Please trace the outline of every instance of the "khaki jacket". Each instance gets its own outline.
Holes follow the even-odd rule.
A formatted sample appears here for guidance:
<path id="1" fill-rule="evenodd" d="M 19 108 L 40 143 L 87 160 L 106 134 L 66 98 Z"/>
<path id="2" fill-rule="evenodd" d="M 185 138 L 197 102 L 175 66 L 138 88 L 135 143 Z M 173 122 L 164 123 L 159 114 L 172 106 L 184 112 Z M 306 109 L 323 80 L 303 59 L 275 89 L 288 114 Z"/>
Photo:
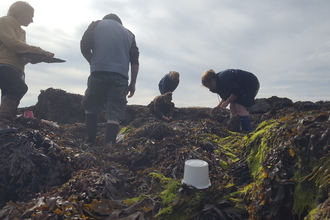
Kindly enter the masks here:
<path id="1" fill-rule="evenodd" d="M 0 18 L 0 64 L 7 64 L 15 67 L 24 72 L 24 68 L 25 64 L 24 58 L 17 56 L 17 53 L 26 53 L 28 52 L 41 54 L 45 52 L 45 51 L 38 47 L 32 46 L 26 44 L 26 35 L 25 31 L 21 28 L 19 24 L 15 18 L 11 16 L 5 16 Z"/>

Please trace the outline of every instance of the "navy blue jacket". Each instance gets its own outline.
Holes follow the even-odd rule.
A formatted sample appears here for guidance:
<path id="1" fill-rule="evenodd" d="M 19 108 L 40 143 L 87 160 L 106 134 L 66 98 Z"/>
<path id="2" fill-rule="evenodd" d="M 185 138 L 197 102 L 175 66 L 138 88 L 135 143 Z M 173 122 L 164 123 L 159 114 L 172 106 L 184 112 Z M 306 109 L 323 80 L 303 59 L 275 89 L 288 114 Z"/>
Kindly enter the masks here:
<path id="1" fill-rule="evenodd" d="M 224 100 L 228 99 L 231 94 L 238 96 L 234 101 L 234 102 L 242 105 L 246 107 L 251 107 L 254 103 L 254 99 L 259 89 L 259 82 L 256 76 L 249 72 L 237 69 L 227 69 L 216 74 L 217 91 L 215 92 Z"/>
<path id="2" fill-rule="evenodd" d="M 165 75 L 160 81 L 158 85 L 160 93 L 163 94 L 164 94 L 168 92 L 173 92 L 177 87 L 179 83 L 179 80 L 175 81 L 172 80 L 170 76 L 170 73 L 169 73 Z"/>

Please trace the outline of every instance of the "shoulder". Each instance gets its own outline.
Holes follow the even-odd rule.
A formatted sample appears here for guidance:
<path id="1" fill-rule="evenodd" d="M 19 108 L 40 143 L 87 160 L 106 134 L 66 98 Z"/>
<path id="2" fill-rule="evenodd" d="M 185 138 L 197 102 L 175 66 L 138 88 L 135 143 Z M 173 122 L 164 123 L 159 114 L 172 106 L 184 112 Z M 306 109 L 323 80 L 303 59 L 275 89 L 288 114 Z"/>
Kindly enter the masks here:
<path id="1" fill-rule="evenodd" d="M 18 24 L 16 20 L 16 19 L 11 16 L 4 16 L 0 18 L 0 22 L 1 24 L 8 23 L 6 24 L 10 23 L 14 24 L 16 22 Z"/>
<path id="2" fill-rule="evenodd" d="M 88 36 L 92 33 L 93 33 L 94 30 L 101 20 L 96 20 L 98 21 L 92 21 L 89 25 L 87 29 L 88 30 L 86 30 L 84 35 L 88 35 Z"/>
<path id="3" fill-rule="evenodd" d="M 169 77 L 168 74 L 165 74 L 161 79 L 161 81 L 163 81 Z"/>
<path id="4" fill-rule="evenodd" d="M 15 19 L 13 17 L 9 16 L 2 16 L 4 17 L 0 17 L 0 21 L 6 21 L 10 20 Z M 11 18 L 12 18 L 13 19 L 11 19 Z"/>
<path id="5" fill-rule="evenodd" d="M 2 22 L 6 20 L 7 18 L 6 17 L 8 16 L 2 16 L 4 17 L 0 17 L 0 21 Z"/>
<path id="6" fill-rule="evenodd" d="M 231 79 L 232 75 L 232 72 L 227 70 L 223 70 L 225 71 L 222 71 L 216 74 L 216 79 L 217 83 L 226 84 L 227 81 Z"/>
<path id="7" fill-rule="evenodd" d="M 220 77 L 223 77 L 231 75 L 236 71 L 233 69 L 227 69 L 225 70 L 224 70 L 216 74 L 217 75 Z"/>
<path id="8" fill-rule="evenodd" d="M 154 98 L 154 102 L 158 102 L 162 101 L 164 96 L 163 95 L 159 95 Z"/>
<path id="9" fill-rule="evenodd" d="M 88 27 L 90 29 L 94 29 L 101 21 L 102 20 L 98 20 L 96 21 L 92 21 Z"/>
<path id="10" fill-rule="evenodd" d="M 133 36 L 135 39 L 135 35 L 132 33 L 134 32 L 132 32 L 128 29 L 124 27 L 127 31 L 127 32 Z"/>
<path id="11" fill-rule="evenodd" d="M 170 73 L 166 73 L 168 74 L 165 74 L 163 78 L 168 79 L 170 79 Z"/>
<path id="12" fill-rule="evenodd" d="M 254 75 L 254 74 L 248 71 L 238 69 L 237 71 L 244 74 L 249 75 Z"/>
<path id="13" fill-rule="evenodd" d="M 0 28 L 1 32 L 6 32 L 7 30 L 14 29 L 18 31 L 21 31 L 22 34 L 25 34 L 25 32 L 20 26 L 16 19 L 11 16 L 5 16 L 0 18 Z"/>

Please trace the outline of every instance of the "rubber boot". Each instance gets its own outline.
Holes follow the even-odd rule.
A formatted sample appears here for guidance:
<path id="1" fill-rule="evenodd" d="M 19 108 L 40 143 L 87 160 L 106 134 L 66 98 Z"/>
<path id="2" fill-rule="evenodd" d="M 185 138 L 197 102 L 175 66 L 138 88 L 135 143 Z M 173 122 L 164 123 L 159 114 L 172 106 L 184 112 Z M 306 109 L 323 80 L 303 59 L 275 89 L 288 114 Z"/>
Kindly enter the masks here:
<path id="1" fill-rule="evenodd" d="M 13 119 L 16 115 L 16 113 L 19 102 L 13 99 L 11 99 L 4 97 L 3 99 L 2 97 L 0 108 L 0 134 L 7 133 L 15 133 L 18 131 L 14 128 L 10 128 L 8 124 L 12 123 Z"/>
<path id="2" fill-rule="evenodd" d="M 250 116 L 240 116 L 242 131 L 243 133 L 247 133 L 251 132 L 252 128 L 251 130 L 251 121 Z"/>
<path id="3" fill-rule="evenodd" d="M 95 114 L 85 114 L 86 126 L 86 136 L 85 143 L 90 146 L 93 146 L 95 142 L 97 131 L 97 115 Z"/>
<path id="4" fill-rule="evenodd" d="M 119 128 L 119 124 L 107 123 L 106 128 L 105 143 L 110 143 L 110 142 L 115 144 L 116 143 L 116 139 L 118 132 Z"/>

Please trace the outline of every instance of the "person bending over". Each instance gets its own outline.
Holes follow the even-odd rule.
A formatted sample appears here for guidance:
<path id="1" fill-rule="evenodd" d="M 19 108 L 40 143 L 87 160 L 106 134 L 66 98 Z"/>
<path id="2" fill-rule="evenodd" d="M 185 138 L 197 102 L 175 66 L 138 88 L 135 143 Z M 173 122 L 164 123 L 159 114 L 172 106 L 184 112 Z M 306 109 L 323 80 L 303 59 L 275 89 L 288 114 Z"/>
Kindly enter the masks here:
<path id="1" fill-rule="evenodd" d="M 222 109 L 226 108 L 229 104 L 230 112 L 230 117 L 232 118 L 236 116 L 240 117 L 242 132 L 251 132 L 251 122 L 249 114 L 247 108 L 251 106 L 255 103 L 255 98 L 259 90 L 260 85 L 257 77 L 252 73 L 243 70 L 235 69 L 229 69 L 216 73 L 211 69 L 204 72 L 201 79 L 202 85 L 206 87 L 213 93 L 217 93 L 221 97 L 221 101 L 217 106 L 213 108 L 211 112 L 215 113 Z"/>
<path id="2" fill-rule="evenodd" d="M 179 83 L 180 74 L 176 71 L 171 71 L 163 77 L 160 81 L 158 85 L 159 89 L 159 90 L 162 95 L 168 92 L 174 92 L 174 91 L 177 87 Z"/>

